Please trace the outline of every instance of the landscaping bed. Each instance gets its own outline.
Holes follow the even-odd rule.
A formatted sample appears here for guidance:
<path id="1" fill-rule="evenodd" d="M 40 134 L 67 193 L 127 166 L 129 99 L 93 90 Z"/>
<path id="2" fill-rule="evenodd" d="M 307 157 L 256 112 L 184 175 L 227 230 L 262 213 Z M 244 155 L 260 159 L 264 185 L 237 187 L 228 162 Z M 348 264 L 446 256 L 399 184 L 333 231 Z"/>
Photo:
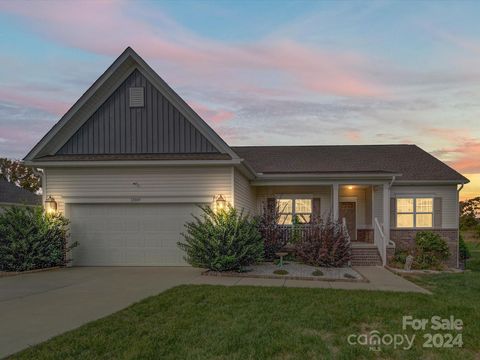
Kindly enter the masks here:
<path id="1" fill-rule="evenodd" d="M 267 262 L 250 266 L 246 271 L 240 272 L 235 271 L 219 272 L 208 270 L 202 273 L 202 275 L 211 276 L 244 277 L 278 279 L 302 280 L 323 281 L 337 281 L 360 282 L 369 282 L 358 272 L 350 267 L 327 268 L 325 267 L 316 267 L 296 262 L 287 262 L 281 267 L 272 262 Z"/>

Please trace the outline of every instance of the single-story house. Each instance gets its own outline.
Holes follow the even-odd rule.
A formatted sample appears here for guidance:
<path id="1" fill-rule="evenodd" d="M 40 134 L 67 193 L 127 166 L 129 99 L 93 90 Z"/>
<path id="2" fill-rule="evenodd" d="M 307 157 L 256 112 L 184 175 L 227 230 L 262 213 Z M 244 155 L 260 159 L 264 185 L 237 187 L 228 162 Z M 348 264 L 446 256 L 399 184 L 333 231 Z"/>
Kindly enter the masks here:
<path id="1" fill-rule="evenodd" d="M 0 213 L 2 213 L 6 207 L 17 206 L 38 206 L 42 204 L 42 197 L 25 189 L 21 188 L 10 182 L 0 177 Z"/>
<path id="2" fill-rule="evenodd" d="M 43 197 L 55 200 L 58 210 L 71 220 L 71 238 L 81 244 L 74 251 L 72 264 L 86 266 L 132 266 L 185 265 L 182 252 L 177 246 L 184 225 L 198 209 L 197 204 L 215 204 L 220 197 L 237 208 L 257 215 L 263 204 L 272 200 L 281 204 L 283 223 L 288 225 L 295 215 L 307 222 L 312 214 L 331 216 L 346 224 L 353 246 L 354 264 L 384 264 L 396 245 L 411 242 L 416 232 L 427 229 L 438 233 L 448 242 L 452 254 L 449 264 L 458 267 L 459 189 L 469 180 L 416 145 L 289 146 L 260 146 L 230 147 L 132 48 L 127 48 L 24 158 L 25 164 L 36 168 L 43 173 Z"/>

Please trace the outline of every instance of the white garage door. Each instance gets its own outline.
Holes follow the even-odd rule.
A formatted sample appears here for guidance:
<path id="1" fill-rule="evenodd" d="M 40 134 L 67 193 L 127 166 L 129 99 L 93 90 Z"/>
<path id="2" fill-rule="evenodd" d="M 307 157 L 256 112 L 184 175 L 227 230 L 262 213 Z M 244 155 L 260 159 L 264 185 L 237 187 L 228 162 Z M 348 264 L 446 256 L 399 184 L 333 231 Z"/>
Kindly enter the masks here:
<path id="1" fill-rule="evenodd" d="M 70 204 L 69 209 L 69 217 L 71 221 L 71 235 L 73 241 L 79 241 L 79 246 L 73 250 L 73 265 L 82 266 L 178 266 L 187 265 L 183 259 L 184 252 L 178 248 L 177 242 L 184 239 L 180 234 L 185 231 L 184 224 L 192 219 L 191 214 L 199 214 L 199 208 L 192 204 Z"/>

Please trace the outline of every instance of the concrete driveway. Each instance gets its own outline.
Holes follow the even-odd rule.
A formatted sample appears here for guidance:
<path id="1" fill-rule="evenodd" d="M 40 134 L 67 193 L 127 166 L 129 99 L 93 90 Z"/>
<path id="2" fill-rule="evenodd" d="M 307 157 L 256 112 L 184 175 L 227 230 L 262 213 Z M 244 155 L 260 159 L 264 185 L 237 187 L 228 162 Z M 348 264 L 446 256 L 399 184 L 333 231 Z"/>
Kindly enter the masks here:
<path id="1" fill-rule="evenodd" d="M 235 277 L 201 276 L 201 270 L 187 267 L 74 267 L 70 268 L 0 278 L 0 358 L 41 342 L 91 321 L 108 315 L 149 296 L 157 294 L 169 288 L 183 284 L 205 284 L 235 286 L 262 286 L 307 287 L 356 290 L 368 290 L 401 291 L 427 293 L 427 291 L 381 267 L 361 267 L 355 268 L 369 279 L 368 283 L 358 283 L 323 281 L 308 281 Z"/>
<path id="2" fill-rule="evenodd" d="M 201 270 L 188 267 L 149 267 L 137 268 L 133 267 L 115 268 L 74 267 L 65 269 L 0 278 L 0 358 L 21 350 L 31 345 L 37 344 L 57 335 L 91 321 L 108 315 L 149 296 L 157 294 L 167 289 L 181 284 L 194 282 L 200 276 Z"/>

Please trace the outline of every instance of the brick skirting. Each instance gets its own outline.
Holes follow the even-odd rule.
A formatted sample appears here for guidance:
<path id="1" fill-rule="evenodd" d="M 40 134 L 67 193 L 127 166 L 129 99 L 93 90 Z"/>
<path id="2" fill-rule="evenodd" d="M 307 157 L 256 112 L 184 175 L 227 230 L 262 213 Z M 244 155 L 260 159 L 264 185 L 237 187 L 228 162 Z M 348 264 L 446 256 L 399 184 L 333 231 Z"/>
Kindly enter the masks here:
<path id="1" fill-rule="evenodd" d="M 458 242 L 459 234 L 458 229 L 428 229 L 428 231 L 431 231 L 441 236 L 447 243 L 449 247 L 451 255 L 446 264 L 450 267 L 458 268 Z M 420 231 L 426 231 L 424 230 L 400 229 L 390 229 L 390 239 L 395 242 L 397 248 L 411 248 L 415 246 L 415 238 L 416 234 Z"/>
<path id="2" fill-rule="evenodd" d="M 369 243 L 374 243 L 374 230 L 372 229 L 357 229 L 357 240 L 355 241 Z"/>

